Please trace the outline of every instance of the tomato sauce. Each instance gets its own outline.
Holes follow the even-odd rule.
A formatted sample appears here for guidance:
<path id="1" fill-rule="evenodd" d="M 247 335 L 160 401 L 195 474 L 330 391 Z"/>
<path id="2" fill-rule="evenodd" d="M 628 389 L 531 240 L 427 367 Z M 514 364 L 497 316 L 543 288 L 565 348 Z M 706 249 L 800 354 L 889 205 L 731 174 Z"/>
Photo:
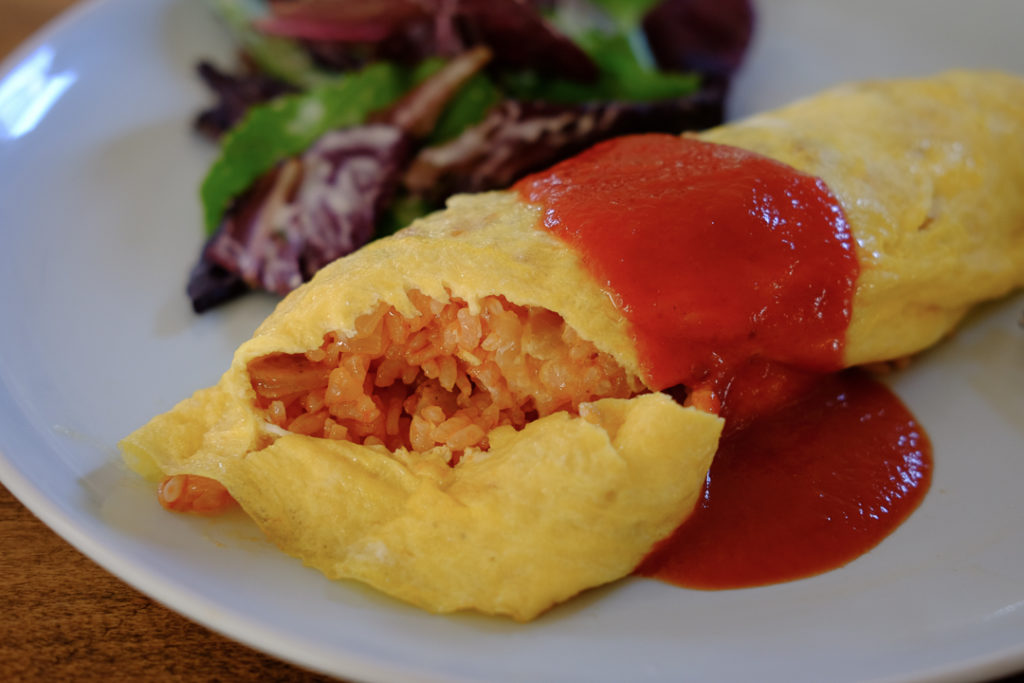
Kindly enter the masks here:
<path id="1" fill-rule="evenodd" d="M 803 578 L 842 566 L 874 547 L 908 517 L 924 497 L 931 479 L 930 446 L 926 435 L 908 410 L 884 385 L 857 371 L 823 377 L 813 391 L 778 413 L 726 434 L 713 461 L 705 492 L 692 516 L 645 559 L 636 573 L 692 588 L 715 589 L 747 587 Z"/>
<path id="2" fill-rule="evenodd" d="M 546 207 L 544 227 L 576 249 L 590 269 L 615 298 L 633 328 L 647 385 L 657 390 L 684 383 L 688 388 L 709 387 L 723 398 L 739 368 L 751 359 L 831 372 L 842 367 L 842 350 L 858 268 L 852 236 L 838 202 L 821 181 L 756 153 L 675 136 L 655 134 L 623 137 L 600 145 L 516 184 L 523 198 Z"/>
<path id="3" fill-rule="evenodd" d="M 930 481 L 931 459 L 927 437 L 895 396 L 862 374 L 839 373 L 859 268 L 853 237 L 838 201 L 822 181 L 756 153 L 688 138 L 656 134 L 617 138 L 519 182 L 515 189 L 528 201 L 545 207 L 543 227 L 573 247 L 631 324 L 646 384 L 654 389 L 683 393 L 726 418 L 726 429 L 697 512 L 638 567 L 638 573 L 693 587 L 718 588 L 758 585 L 803 577 L 843 565 L 877 544 L 908 516 L 925 494 Z"/>

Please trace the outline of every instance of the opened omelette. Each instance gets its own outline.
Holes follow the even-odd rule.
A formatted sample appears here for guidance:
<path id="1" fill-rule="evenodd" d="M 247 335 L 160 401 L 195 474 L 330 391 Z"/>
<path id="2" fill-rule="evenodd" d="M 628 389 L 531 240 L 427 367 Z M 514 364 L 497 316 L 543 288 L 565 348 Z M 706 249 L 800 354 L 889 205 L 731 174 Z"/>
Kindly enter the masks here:
<path id="1" fill-rule="evenodd" d="M 447 208 L 328 266 L 286 298 L 240 349 L 220 381 L 152 420 L 121 443 L 128 464 L 153 478 L 203 477 L 218 481 L 279 547 L 332 578 L 355 579 L 433 612 L 473 609 L 526 621 L 583 590 L 627 576 L 649 551 L 687 518 L 701 493 L 738 382 L 753 386 L 767 366 L 823 371 L 905 357 L 947 336 L 971 306 L 1024 285 L 1024 80 L 995 72 L 951 72 L 933 78 L 847 85 L 762 115 L 689 137 L 643 136 L 611 141 L 504 191 L 453 197 Z"/>

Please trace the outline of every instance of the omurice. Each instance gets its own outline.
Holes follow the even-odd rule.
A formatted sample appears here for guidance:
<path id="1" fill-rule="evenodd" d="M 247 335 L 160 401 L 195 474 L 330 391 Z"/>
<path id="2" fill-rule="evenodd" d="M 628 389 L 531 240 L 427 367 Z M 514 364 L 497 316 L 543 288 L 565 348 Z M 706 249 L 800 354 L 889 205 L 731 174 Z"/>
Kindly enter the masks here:
<path id="1" fill-rule="evenodd" d="M 224 488 L 279 547 L 332 578 L 357 580 L 433 612 L 471 609 L 526 620 L 586 589 L 622 578 L 690 515 L 701 495 L 722 431 L 766 411 L 781 393 L 766 389 L 799 377 L 907 357 L 948 335 L 972 306 L 1024 285 L 1024 79 L 1001 73 L 959 71 L 928 78 L 845 85 L 765 114 L 691 136 L 635 136 L 609 141 L 503 191 L 453 197 L 446 208 L 323 268 L 312 281 L 287 296 L 237 353 L 222 378 L 122 440 L 122 451 L 133 469 L 164 481 L 171 508 L 188 477 Z"/>

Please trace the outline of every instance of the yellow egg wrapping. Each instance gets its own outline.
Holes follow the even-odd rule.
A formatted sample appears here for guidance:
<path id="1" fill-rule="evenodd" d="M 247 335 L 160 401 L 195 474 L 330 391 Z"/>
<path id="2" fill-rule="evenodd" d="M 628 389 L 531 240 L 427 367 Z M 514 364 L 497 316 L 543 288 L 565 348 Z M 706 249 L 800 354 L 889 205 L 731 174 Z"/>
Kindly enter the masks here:
<path id="1" fill-rule="evenodd" d="M 268 353 L 302 353 L 320 346 L 327 332 L 353 333 L 358 317 L 384 303 L 409 316 L 414 312 L 407 292 L 413 288 L 441 302 L 456 297 L 474 309 L 485 296 L 501 295 L 514 304 L 551 310 L 632 375 L 640 375 L 637 352 L 624 317 L 572 250 L 538 226 L 543 209 L 525 204 L 511 191 L 452 197 L 447 208 L 324 268 L 312 281 L 292 293 L 237 351 L 231 366 L 215 387 L 204 389 L 130 435 L 120 444 L 128 464 L 149 477 L 186 473 L 217 479 L 278 547 L 335 579 L 356 579 L 427 610 L 442 612 L 469 609 L 526 620 L 586 589 L 621 578 L 690 514 L 704 484 L 723 422 L 657 393 L 587 403 L 576 416 L 562 411 L 535 421 L 519 431 L 501 426 L 488 435 L 489 451 L 471 450 L 452 468 L 443 449 L 419 453 L 290 434 L 267 424 L 257 408 L 246 365 Z M 701 134 L 701 139 L 751 149 L 824 179 L 841 202 L 856 240 L 862 271 L 857 283 L 845 355 L 848 366 L 914 354 L 949 333 L 972 305 L 1024 285 L 1024 80 L 999 73 L 956 72 L 929 79 L 846 85 L 784 108 Z"/>

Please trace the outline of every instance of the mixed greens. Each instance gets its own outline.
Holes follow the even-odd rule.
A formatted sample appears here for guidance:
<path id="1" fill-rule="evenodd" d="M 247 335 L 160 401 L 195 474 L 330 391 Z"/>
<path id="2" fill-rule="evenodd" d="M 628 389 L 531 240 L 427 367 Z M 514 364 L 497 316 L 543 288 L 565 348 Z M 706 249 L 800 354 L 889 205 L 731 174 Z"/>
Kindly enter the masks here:
<path id="1" fill-rule="evenodd" d="M 254 288 L 287 294 L 327 263 L 437 207 L 453 192 L 495 190 L 611 136 L 647 131 L 678 132 L 719 124 L 730 78 L 742 60 L 753 29 L 753 10 L 746 0 L 208 0 L 238 45 L 241 67 L 233 74 L 203 62 L 198 71 L 218 100 L 196 118 L 197 129 L 220 144 L 220 153 L 200 189 L 208 238 L 187 290 L 198 313 Z"/>

